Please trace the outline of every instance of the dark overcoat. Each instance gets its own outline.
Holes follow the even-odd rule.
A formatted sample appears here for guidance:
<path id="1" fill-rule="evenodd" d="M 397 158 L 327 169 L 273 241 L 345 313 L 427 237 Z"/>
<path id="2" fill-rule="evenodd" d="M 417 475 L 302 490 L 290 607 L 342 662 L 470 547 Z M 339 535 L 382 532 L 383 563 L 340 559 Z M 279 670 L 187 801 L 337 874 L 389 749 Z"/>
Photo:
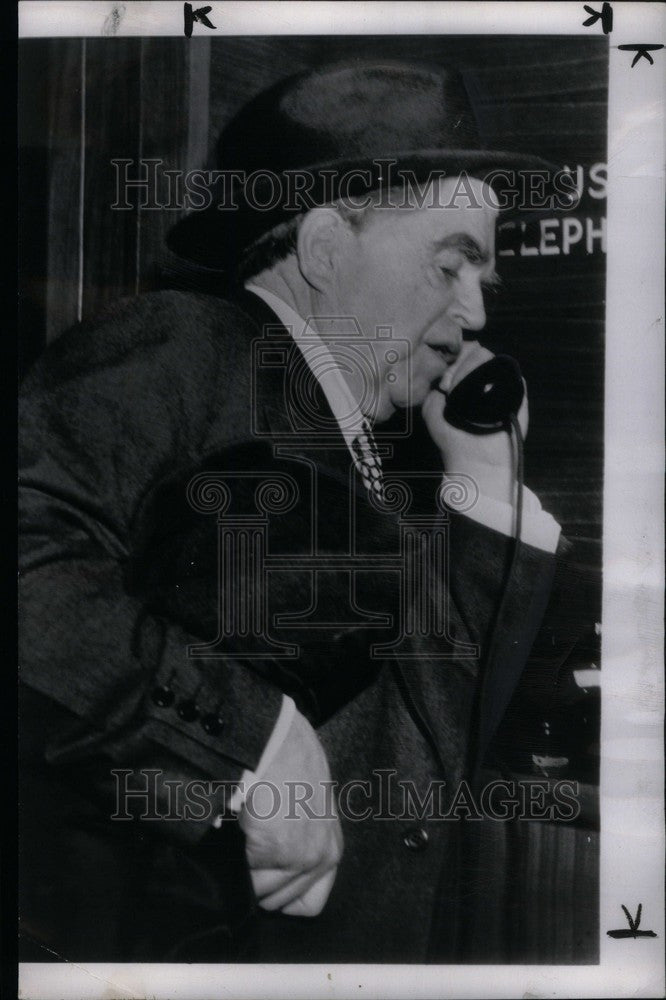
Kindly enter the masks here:
<path id="1" fill-rule="evenodd" d="M 459 876 L 466 824 L 426 815 L 432 788 L 450 805 L 474 755 L 481 754 L 520 677 L 548 601 L 556 557 L 524 544 L 518 552 L 500 622 L 495 621 L 512 545 L 506 537 L 434 502 L 441 469 L 415 460 L 419 427 L 384 457 L 387 480 L 397 483 L 383 509 L 372 506 L 317 384 L 303 389 L 292 340 L 273 314 L 252 295 L 233 301 L 185 292 L 161 292 L 122 302 L 93 324 L 78 326 L 54 343 L 29 374 L 22 391 L 21 551 L 22 803 L 22 916 L 26 958 L 108 961 L 455 961 L 461 929 Z M 227 789 L 206 786 L 201 813 L 184 818 L 170 797 L 176 782 L 238 780 L 243 769 L 256 767 L 279 711 L 285 690 L 319 730 L 334 780 L 346 788 L 345 849 L 329 901 L 317 919 L 261 914 L 253 896 L 238 826 L 231 816 L 213 830 L 210 817 L 227 809 Z M 479 708 L 480 671 L 493 678 L 491 705 Z M 119 788 L 147 791 L 118 806 Z M 495 633 L 493 662 L 483 662 L 491 630 Z"/>

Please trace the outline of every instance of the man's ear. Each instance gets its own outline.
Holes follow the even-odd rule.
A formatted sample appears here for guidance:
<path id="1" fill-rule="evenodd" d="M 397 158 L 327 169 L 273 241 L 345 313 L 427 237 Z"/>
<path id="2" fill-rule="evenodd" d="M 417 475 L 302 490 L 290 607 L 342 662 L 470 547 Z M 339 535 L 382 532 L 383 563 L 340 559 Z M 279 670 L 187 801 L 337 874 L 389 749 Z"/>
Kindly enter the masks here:
<path id="1" fill-rule="evenodd" d="M 299 267 L 304 278 L 320 292 L 329 287 L 334 278 L 336 262 L 346 230 L 346 224 L 334 208 L 318 207 L 307 212 L 299 228 L 297 243 L 297 252 Z"/>

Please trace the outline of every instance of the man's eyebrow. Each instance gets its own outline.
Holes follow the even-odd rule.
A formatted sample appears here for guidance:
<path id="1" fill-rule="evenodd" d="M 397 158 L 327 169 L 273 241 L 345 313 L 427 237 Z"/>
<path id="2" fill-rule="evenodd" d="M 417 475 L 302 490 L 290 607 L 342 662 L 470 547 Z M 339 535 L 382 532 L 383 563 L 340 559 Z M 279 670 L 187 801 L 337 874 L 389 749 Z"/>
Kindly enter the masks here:
<path id="1" fill-rule="evenodd" d="M 435 242 L 434 246 L 436 250 L 452 249 L 457 250 L 464 256 L 469 263 L 476 264 L 487 264 L 490 260 L 490 253 L 484 248 L 472 237 L 464 233 L 454 233 Z"/>

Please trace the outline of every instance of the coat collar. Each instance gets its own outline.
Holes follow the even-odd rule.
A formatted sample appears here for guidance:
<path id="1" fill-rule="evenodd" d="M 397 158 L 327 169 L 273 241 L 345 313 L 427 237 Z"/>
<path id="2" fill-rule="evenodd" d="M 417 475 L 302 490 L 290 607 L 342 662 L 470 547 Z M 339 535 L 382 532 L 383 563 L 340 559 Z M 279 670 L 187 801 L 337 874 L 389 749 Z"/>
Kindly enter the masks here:
<path id="1" fill-rule="evenodd" d="M 323 389 L 307 364 L 294 340 L 280 319 L 264 300 L 252 292 L 242 288 L 234 297 L 238 305 L 253 321 L 257 329 L 257 336 L 253 343 L 254 392 L 255 430 L 256 436 L 269 438 L 275 454 L 317 462 L 320 472 L 336 480 L 347 491 L 352 487 L 357 497 L 367 502 L 366 488 L 355 471 L 350 451 Z"/>

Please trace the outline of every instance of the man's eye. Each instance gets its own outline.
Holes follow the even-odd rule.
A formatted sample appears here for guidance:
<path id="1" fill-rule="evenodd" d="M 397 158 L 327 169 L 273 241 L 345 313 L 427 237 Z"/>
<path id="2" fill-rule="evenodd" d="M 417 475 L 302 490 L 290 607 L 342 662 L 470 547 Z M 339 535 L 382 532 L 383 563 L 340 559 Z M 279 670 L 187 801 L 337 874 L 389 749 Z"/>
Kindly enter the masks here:
<path id="1" fill-rule="evenodd" d="M 440 265 L 440 270 L 445 277 L 452 279 L 457 277 L 457 270 L 447 267 Z"/>

